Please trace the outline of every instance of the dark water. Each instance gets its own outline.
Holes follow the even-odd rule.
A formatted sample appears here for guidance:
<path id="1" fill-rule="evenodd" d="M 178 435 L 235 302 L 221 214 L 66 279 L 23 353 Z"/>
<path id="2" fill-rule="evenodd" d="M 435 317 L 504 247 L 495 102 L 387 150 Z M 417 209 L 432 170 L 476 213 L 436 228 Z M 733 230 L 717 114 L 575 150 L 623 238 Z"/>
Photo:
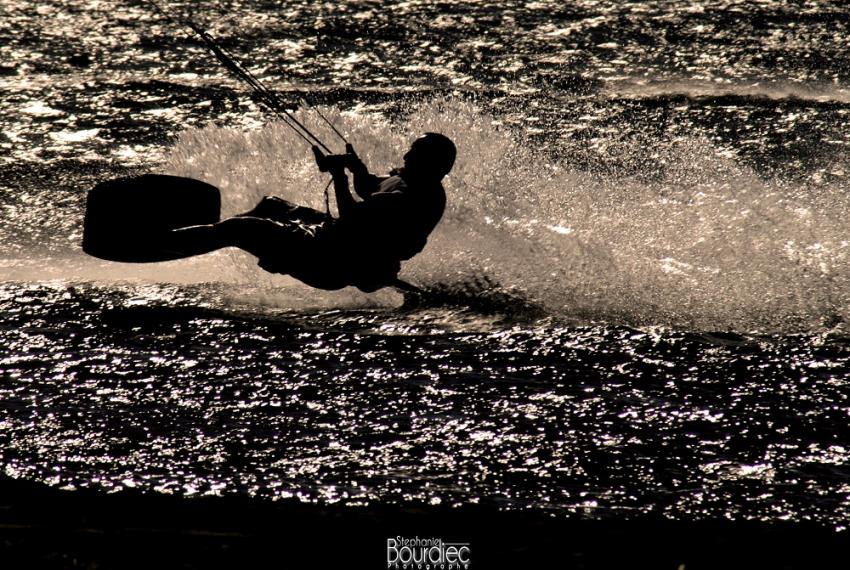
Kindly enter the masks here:
<path id="1" fill-rule="evenodd" d="M 301 142 L 280 123 L 268 123 L 247 94 L 195 41 L 140 2 L 5 2 L 0 5 L 0 373 L 0 459 L 7 474 L 66 487 L 145 488 L 181 494 L 228 493 L 342 504 L 486 504 L 580 516 L 623 518 L 654 512 L 676 519 L 808 520 L 843 529 L 850 506 L 848 367 L 850 360 L 850 236 L 846 118 L 850 110 L 849 10 L 840 2 L 632 2 L 517 2 L 167 3 L 170 10 L 192 16 L 296 108 L 301 95 L 325 109 L 375 171 L 391 167 L 409 141 L 423 130 L 443 131 L 457 141 L 461 155 L 447 183 L 449 210 L 423 254 L 405 265 L 401 276 L 440 292 L 434 300 L 411 307 L 398 293 L 316 292 L 287 279 L 263 274 L 249 257 L 229 252 L 169 264 L 133 266 L 89 260 L 78 249 L 85 191 L 99 180 L 132 172 L 161 171 L 201 178 L 222 188 L 226 214 L 246 207 L 268 192 L 320 207 L 324 182 Z M 330 143 L 340 145 L 308 109 L 297 112 Z"/>

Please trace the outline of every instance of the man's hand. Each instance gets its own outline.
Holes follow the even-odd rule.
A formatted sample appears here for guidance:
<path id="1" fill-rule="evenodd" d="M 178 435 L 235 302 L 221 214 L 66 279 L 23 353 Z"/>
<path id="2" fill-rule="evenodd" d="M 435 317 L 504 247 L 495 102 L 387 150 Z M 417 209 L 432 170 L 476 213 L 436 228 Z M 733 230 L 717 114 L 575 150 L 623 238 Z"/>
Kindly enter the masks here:
<path id="1" fill-rule="evenodd" d="M 313 146 L 312 148 L 318 168 L 322 172 L 329 172 L 334 175 L 344 174 L 344 170 L 348 159 L 348 155 L 325 155 L 317 146 Z"/>
<path id="2" fill-rule="evenodd" d="M 346 154 L 334 154 L 326 155 L 316 146 L 312 147 L 316 162 L 321 172 L 329 172 L 332 174 L 340 174 L 346 168 L 350 171 L 355 174 L 367 171 L 366 167 L 354 151 L 352 144 L 346 144 Z"/>
<path id="3" fill-rule="evenodd" d="M 363 174 L 368 174 L 368 170 L 365 165 L 354 150 L 353 145 L 346 143 L 346 158 L 347 156 L 346 166 L 351 173 L 356 175 Z"/>

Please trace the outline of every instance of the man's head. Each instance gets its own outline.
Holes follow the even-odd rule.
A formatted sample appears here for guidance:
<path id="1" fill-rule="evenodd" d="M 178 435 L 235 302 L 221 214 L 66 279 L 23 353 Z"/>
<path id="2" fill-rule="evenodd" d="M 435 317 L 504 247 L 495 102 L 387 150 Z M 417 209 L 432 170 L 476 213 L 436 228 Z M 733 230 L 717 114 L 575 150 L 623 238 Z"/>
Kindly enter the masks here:
<path id="1" fill-rule="evenodd" d="M 442 134 L 429 132 L 420 137 L 413 142 L 409 150 L 404 156 L 404 172 L 411 175 L 440 180 L 452 169 L 456 156 L 456 147 L 450 139 Z"/>

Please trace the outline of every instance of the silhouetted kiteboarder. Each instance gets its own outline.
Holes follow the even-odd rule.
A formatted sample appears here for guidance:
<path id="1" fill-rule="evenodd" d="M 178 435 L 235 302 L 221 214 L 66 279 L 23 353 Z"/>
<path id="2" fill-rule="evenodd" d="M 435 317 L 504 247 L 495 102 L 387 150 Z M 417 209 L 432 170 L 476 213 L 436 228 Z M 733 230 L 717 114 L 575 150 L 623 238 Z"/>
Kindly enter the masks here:
<path id="1" fill-rule="evenodd" d="M 238 247 L 258 257 L 260 266 L 270 272 L 286 274 L 314 287 L 333 290 L 352 285 L 368 293 L 385 286 L 396 285 L 400 262 L 411 258 L 424 248 L 428 236 L 440 220 L 447 200 L 440 180 L 452 169 L 456 154 L 455 146 L 450 139 L 438 133 L 427 133 L 414 141 L 404 158 L 404 166 L 385 178 L 372 175 L 350 146 L 346 155 L 324 155 L 317 147 L 313 148 L 319 168 L 332 174 L 339 218 L 333 218 L 328 213 L 292 204 L 277 197 L 266 197 L 250 212 L 215 223 L 176 229 L 161 235 L 160 249 L 174 252 L 179 257 L 202 254 L 226 247 Z M 351 193 L 346 169 L 353 175 L 354 191 L 363 200 L 357 201 Z"/>
<path id="2" fill-rule="evenodd" d="M 238 247 L 258 257 L 260 266 L 271 272 L 290 275 L 309 285 L 331 290 L 353 285 L 368 293 L 387 286 L 420 293 L 420 289 L 397 278 L 401 262 L 419 253 L 444 212 L 446 197 L 441 181 L 453 166 L 457 152 L 452 140 L 439 133 L 427 133 L 415 141 L 404 157 L 404 166 L 385 178 L 371 174 L 340 131 L 318 110 L 305 101 L 345 144 L 346 154 L 336 154 L 289 111 L 285 109 L 279 99 L 217 43 L 211 35 L 188 19 L 179 20 L 166 13 L 154 0 L 147 0 L 161 15 L 191 28 L 225 67 L 254 91 L 255 98 L 311 146 L 320 170 L 331 173 L 339 217 L 308 208 L 294 205 L 277 197 L 266 197 L 250 212 L 219 222 L 219 190 L 205 183 L 186 178 L 152 174 L 100 183 L 88 195 L 82 248 L 91 255 L 110 260 L 128 262 L 155 262 L 189 257 L 228 247 Z M 346 169 L 354 176 L 354 189 L 360 201 L 351 196 Z"/>

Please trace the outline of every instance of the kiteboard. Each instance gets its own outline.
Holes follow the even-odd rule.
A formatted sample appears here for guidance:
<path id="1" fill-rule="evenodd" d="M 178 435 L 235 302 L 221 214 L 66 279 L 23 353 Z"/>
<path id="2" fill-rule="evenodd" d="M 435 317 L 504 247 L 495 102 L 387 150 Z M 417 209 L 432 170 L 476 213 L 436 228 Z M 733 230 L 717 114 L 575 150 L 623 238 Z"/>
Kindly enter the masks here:
<path id="1" fill-rule="evenodd" d="M 165 237 L 169 231 L 177 228 L 219 222 L 221 201 L 219 189 L 207 183 L 189 178 L 158 174 L 145 175 L 114 179 L 98 184 L 88 194 L 85 215 L 82 248 L 89 255 L 111 261 L 138 263 L 166 261 L 183 258 L 185 254 L 167 250 Z"/>

